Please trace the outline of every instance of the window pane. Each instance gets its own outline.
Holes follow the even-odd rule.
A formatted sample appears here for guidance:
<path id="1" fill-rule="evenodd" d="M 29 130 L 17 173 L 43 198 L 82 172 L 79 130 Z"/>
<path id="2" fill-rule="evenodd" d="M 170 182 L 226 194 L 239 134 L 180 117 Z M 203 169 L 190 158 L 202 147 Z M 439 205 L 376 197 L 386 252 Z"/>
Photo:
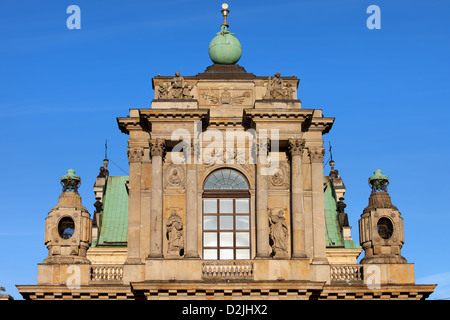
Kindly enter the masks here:
<path id="1" fill-rule="evenodd" d="M 204 235 L 204 247 L 217 247 L 217 233 L 215 232 L 205 232 Z"/>
<path id="2" fill-rule="evenodd" d="M 249 200 L 247 199 L 236 199 L 236 213 L 249 213 Z"/>
<path id="3" fill-rule="evenodd" d="M 215 199 L 205 199 L 203 200 L 204 206 L 204 213 L 217 213 L 217 200 Z"/>
<path id="4" fill-rule="evenodd" d="M 203 258 L 206 259 L 210 259 L 217 260 L 218 258 L 217 254 L 217 250 L 215 249 L 204 249 L 203 254 Z"/>
<path id="5" fill-rule="evenodd" d="M 233 213 L 233 200 L 231 199 L 220 199 L 220 213 Z"/>
<path id="6" fill-rule="evenodd" d="M 221 260 L 234 259 L 233 253 L 233 249 L 221 249 L 220 252 L 220 258 Z"/>
<path id="7" fill-rule="evenodd" d="M 221 232 L 220 235 L 220 247 L 231 246 L 235 245 L 234 244 L 233 237 L 233 233 L 231 232 Z"/>
<path id="8" fill-rule="evenodd" d="M 236 252 L 236 259 L 250 259 L 250 249 L 237 249 Z"/>
<path id="9" fill-rule="evenodd" d="M 233 170 L 227 169 L 223 169 L 217 171 L 210 175 L 205 183 L 204 188 L 209 190 L 214 189 L 248 189 L 248 185 L 244 177 L 238 172 Z"/>
<path id="10" fill-rule="evenodd" d="M 233 228 L 233 216 L 220 216 L 220 229 L 223 230 L 232 230 Z"/>
<path id="11" fill-rule="evenodd" d="M 204 230 L 217 230 L 217 216 L 204 216 Z"/>
<path id="12" fill-rule="evenodd" d="M 249 247 L 250 245 L 250 240 L 249 233 L 245 232 L 239 232 L 237 233 L 236 234 L 236 246 L 239 247 Z"/>
<path id="13" fill-rule="evenodd" d="M 249 216 L 236 216 L 236 229 L 239 230 L 249 230 Z"/>

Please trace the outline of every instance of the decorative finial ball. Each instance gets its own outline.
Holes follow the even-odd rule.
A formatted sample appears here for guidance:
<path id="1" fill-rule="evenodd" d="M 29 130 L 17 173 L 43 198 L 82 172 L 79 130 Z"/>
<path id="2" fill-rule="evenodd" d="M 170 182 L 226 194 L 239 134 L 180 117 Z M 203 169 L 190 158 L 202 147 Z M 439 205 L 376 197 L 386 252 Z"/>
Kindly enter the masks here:
<path id="1" fill-rule="evenodd" d="M 214 37 L 210 43 L 209 48 L 209 55 L 212 61 L 217 64 L 234 64 L 238 62 L 241 56 L 242 52 L 242 48 L 239 40 L 223 27 L 221 32 L 217 33 L 216 37 Z"/>
<path id="2" fill-rule="evenodd" d="M 241 56 L 242 52 L 242 48 L 240 43 L 238 39 L 228 29 L 228 24 L 226 21 L 227 16 L 229 11 L 227 9 L 229 4 L 225 3 L 222 6 L 223 10 L 221 11 L 224 17 L 224 22 L 221 27 L 221 31 L 217 33 L 215 37 L 211 41 L 209 47 L 209 55 L 212 61 L 216 64 L 225 64 L 229 65 L 237 63 Z"/>

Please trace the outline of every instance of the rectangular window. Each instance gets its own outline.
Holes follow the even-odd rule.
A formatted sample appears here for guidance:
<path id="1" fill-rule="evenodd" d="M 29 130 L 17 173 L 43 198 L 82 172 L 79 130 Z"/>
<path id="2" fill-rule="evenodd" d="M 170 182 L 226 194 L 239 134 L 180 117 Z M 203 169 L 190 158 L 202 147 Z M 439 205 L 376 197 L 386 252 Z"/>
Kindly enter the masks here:
<path id="1" fill-rule="evenodd" d="M 222 260 L 245 259 L 250 259 L 250 238 L 250 207 L 248 198 L 205 198 L 203 201 L 203 258 L 209 260 Z"/>

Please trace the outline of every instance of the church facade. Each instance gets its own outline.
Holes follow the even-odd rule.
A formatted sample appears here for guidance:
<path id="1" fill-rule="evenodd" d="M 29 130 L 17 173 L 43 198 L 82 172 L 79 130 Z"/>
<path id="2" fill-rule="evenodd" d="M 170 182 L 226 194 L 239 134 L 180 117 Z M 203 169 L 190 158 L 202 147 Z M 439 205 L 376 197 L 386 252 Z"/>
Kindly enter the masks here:
<path id="1" fill-rule="evenodd" d="M 435 285 L 415 284 L 414 266 L 400 254 L 404 242 L 403 219 L 387 192 L 388 178 L 377 169 L 370 179 L 369 202 L 359 221 L 359 243 L 352 239 L 344 202 L 345 186 L 333 162 L 329 173 L 324 173 L 324 156 L 323 137 L 332 127 L 335 118 L 325 116 L 321 109 L 303 109 L 297 93 L 299 78 L 276 75 L 256 76 L 237 64 L 241 53 L 240 43 L 228 30 L 226 19 L 229 10 L 223 9 L 225 21 L 210 45 L 210 56 L 213 62 L 204 72 L 191 76 L 179 75 L 157 76 L 152 79 L 155 95 L 150 109 L 131 109 L 128 115 L 117 118 L 118 128 L 129 137 L 128 144 L 129 176 L 110 176 L 106 158 L 94 185 L 95 211 L 90 215 L 77 191 L 81 180 L 71 169 L 61 179 L 63 191 L 56 206 L 52 208 L 45 222 L 45 243 L 50 253 L 38 267 L 37 285 L 18 285 L 19 292 L 27 299 L 300 299 L 425 299 L 433 292 Z M 357 259 L 364 250 L 364 257 L 358 265 Z"/>

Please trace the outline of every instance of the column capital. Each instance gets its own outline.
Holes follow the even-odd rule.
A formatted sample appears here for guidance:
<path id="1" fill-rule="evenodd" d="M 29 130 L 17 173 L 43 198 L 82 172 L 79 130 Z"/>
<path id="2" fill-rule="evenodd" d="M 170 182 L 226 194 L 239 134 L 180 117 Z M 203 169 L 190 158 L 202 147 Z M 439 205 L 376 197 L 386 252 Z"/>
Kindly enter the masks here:
<path id="1" fill-rule="evenodd" d="M 132 163 L 141 162 L 144 155 L 144 148 L 142 147 L 128 147 L 127 150 L 127 152 L 129 163 Z"/>
<path id="2" fill-rule="evenodd" d="M 323 163 L 324 153 L 325 155 L 325 149 L 322 147 L 308 147 L 309 155 L 312 163 Z"/>
<path id="3" fill-rule="evenodd" d="M 302 155 L 303 151 L 303 150 L 305 147 L 305 139 L 289 139 L 288 142 L 288 149 L 291 155 Z"/>
<path id="4" fill-rule="evenodd" d="M 161 139 L 150 139 L 149 141 L 150 153 L 152 157 L 155 156 L 164 156 L 165 153 L 165 149 L 166 145 L 165 140 Z"/>

